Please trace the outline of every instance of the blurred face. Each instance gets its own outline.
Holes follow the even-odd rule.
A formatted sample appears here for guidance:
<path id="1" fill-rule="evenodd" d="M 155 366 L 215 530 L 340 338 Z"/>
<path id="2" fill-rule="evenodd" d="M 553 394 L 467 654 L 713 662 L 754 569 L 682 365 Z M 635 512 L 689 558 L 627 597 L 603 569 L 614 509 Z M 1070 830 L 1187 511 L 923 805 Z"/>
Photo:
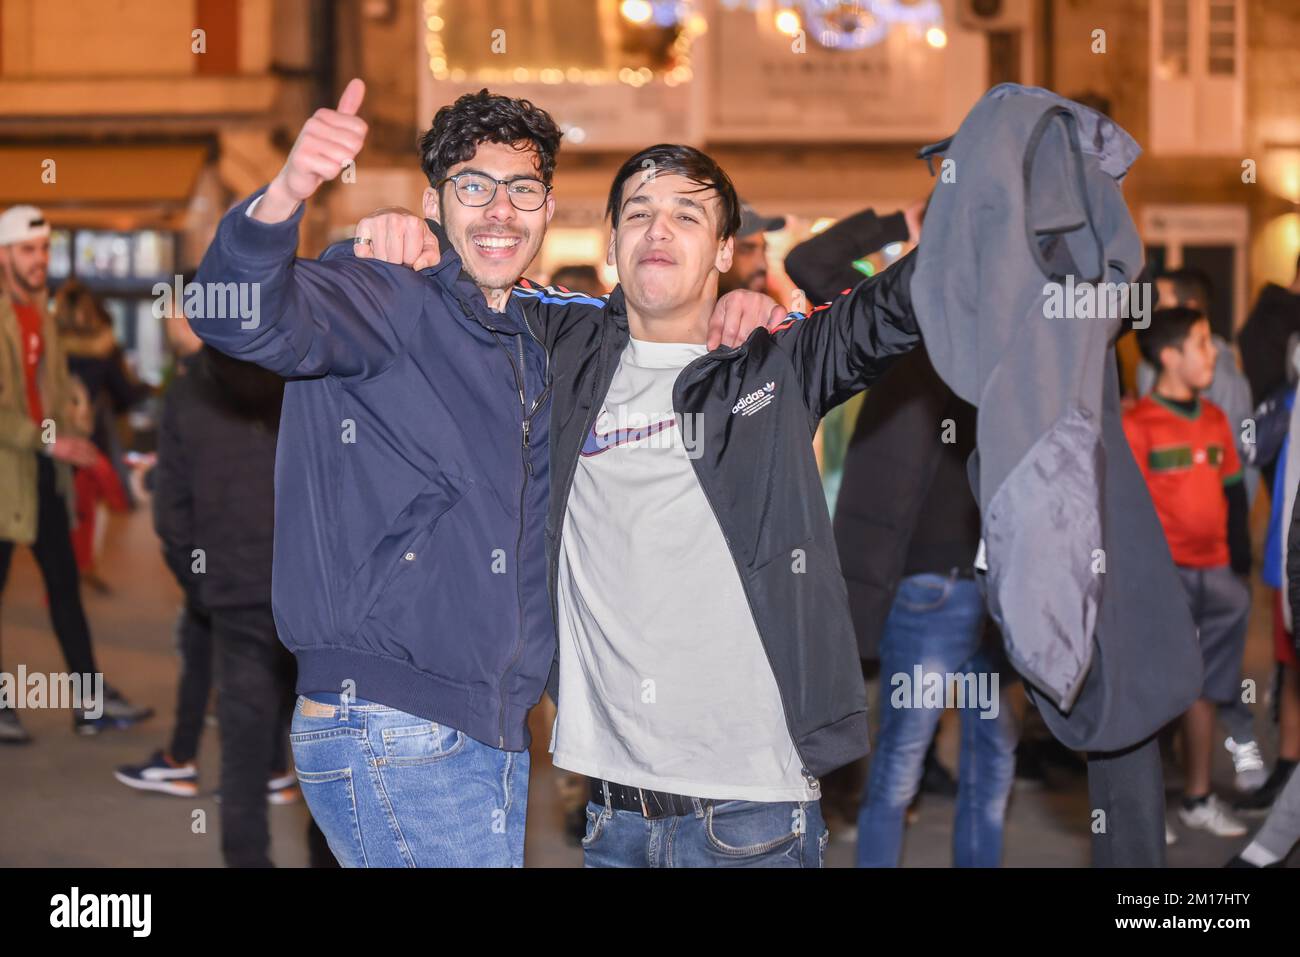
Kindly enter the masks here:
<path id="1" fill-rule="evenodd" d="M 455 184 L 448 182 L 438 189 L 425 189 L 424 212 L 443 226 L 465 269 L 479 287 L 485 290 L 500 290 L 512 287 L 539 251 L 554 209 L 554 201 L 550 193 L 539 210 L 521 212 L 511 203 L 506 186 L 498 186 L 490 203 L 479 207 L 466 206 L 457 198 Z M 539 155 L 531 144 L 510 145 L 486 142 L 480 144 L 474 156 L 450 168 L 448 175 L 469 171 L 481 173 L 495 180 L 540 179 Z"/>
<path id="2" fill-rule="evenodd" d="M 760 232 L 735 241 L 732 267 L 723 276 L 720 282 L 720 291 L 727 292 L 737 289 L 745 289 L 758 292 L 765 292 L 767 285 L 767 244 L 764 233 Z"/>
<path id="3" fill-rule="evenodd" d="M 8 289 L 26 299 L 44 290 L 48 274 L 50 242 L 48 236 L 0 247 L 0 262 L 3 266 L 4 279 Z"/>
<path id="4" fill-rule="evenodd" d="M 1217 349 L 1213 343 L 1208 319 L 1202 319 L 1193 325 L 1181 348 L 1167 347 L 1162 351 L 1162 360 L 1169 374 L 1189 387 L 1198 391 L 1207 389 L 1213 380 Z"/>
<path id="5" fill-rule="evenodd" d="M 660 173 L 650 178 L 636 173 L 624 183 L 617 227 L 612 234 L 607 261 L 617 266 L 620 281 L 629 305 L 648 317 L 676 315 L 702 302 L 716 300 L 718 276 L 732 265 L 733 241 L 718 239 L 721 202 L 715 189 L 704 189 L 681 175 Z"/>

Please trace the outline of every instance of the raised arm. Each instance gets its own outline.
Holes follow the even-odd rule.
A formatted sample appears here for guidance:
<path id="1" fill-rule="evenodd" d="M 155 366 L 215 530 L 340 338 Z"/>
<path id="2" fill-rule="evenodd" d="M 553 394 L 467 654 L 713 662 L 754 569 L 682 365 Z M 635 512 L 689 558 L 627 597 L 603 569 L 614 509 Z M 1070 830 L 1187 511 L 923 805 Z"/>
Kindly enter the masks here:
<path id="1" fill-rule="evenodd" d="M 886 270 L 864 280 L 831 301 L 813 308 L 805 318 L 794 314 L 772 332 L 777 346 L 788 353 L 802 383 L 806 402 L 815 420 L 876 380 L 896 358 L 910 351 L 921 339 L 912 304 L 910 285 L 915 263 L 915 249 Z"/>
<path id="2" fill-rule="evenodd" d="M 304 201 L 351 162 L 364 143 L 365 123 L 355 115 L 365 91 L 360 80 L 350 82 L 335 110 L 319 109 L 304 126 L 283 169 L 268 186 L 226 213 L 195 277 L 199 305 L 193 305 L 188 286 L 182 306 L 195 334 L 221 352 L 252 362 L 286 377 L 319 375 L 368 376 L 378 374 L 396 358 L 402 340 L 419 315 L 424 285 L 413 272 L 358 260 L 342 249 L 332 248 L 320 261 L 295 258 Z"/>

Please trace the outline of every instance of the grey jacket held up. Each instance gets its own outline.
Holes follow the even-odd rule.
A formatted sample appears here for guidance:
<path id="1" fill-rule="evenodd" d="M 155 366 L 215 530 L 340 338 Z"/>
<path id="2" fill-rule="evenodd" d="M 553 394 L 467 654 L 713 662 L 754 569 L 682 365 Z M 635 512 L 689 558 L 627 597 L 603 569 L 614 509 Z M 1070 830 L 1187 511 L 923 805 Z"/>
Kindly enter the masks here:
<path id="1" fill-rule="evenodd" d="M 1026 679 L 1048 725 L 1063 743 L 1080 750 L 1111 751 L 1137 743 L 1188 707 L 1200 690 L 1201 666 L 1191 614 L 1158 520 L 1121 428 L 1118 384 L 1111 345 L 1120 328 L 1120 314 L 1107 307 L 1103 317 L 1056 318 L 1048 298 L 1087 284 L 1128 284 L 1142 270 L 1143 249 L 1117 184 L 1139 151 L 1129 135 L 1100 114 L 1043 90 L 1006 84 L 990 90 L 972 109 L 951 141 L 923 149 L 922 156 L 941 151 L 952 175 L 938 179 L 912 284 L 915 310 L 935 368 L 957 394 L 978 407 L 977 453 L 971 464 L 986 550 L 988 600 L 1012 662 Z"/>

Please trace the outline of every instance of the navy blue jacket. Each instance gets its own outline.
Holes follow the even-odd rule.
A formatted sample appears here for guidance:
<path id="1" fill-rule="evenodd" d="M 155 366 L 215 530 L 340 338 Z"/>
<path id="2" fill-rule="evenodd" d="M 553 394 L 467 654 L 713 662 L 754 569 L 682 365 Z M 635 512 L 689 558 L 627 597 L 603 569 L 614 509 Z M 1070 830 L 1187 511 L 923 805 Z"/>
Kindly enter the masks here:
<path id="1" fill-rule="evenodd" d="M 207 297 L 204 316 L 189 319 L 201 339 L 227 354 L 259 364 L 287 378 L 276 459 L 272 603 L 280 638 L 298 659 L 298 692 L 351 693 L 455 728 L 491 746 L 520 751 L 529 745 L 525 714 L 542 693 L 556 645 L 546 586 L 545 527 L 548 486 L 549 391 L 541 328 L 530 328 L 519 298 L 512 298 L 505 313 L 493 313 L 447 243 L 437 266 L 421 271 L 352 257 L 349 243 L 329 248 L 319 261 L 294 258 L 302 209 L 284 224 L 263 224 L 245 216 L 251 197 L 226 214 L 196 276 Z M 221 283 L 258 283 L 259 311 L 256 322 L 217 316 Z"/>

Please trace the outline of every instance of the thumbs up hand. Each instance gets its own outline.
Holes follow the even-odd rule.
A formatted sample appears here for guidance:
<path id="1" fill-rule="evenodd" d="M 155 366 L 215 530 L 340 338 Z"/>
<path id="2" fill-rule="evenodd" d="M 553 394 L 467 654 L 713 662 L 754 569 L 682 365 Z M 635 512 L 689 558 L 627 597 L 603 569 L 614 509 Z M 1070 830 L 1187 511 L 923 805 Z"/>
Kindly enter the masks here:
<path id="1" fill-rule="evenodd" d="M 343 92 L 336 109 L 320 108 L 306 121 L 283 167 L 269 186 L 252 214 L 254 219 L 270 223 L 283 221 L 291 216 L 299 204 L 309 198 L 324 183 L 337 177 L 357 155 L 363 146 L 368 126 L 357 114 L 364 97 L 365 87 L 363 80 L 353 78 Z"/>

